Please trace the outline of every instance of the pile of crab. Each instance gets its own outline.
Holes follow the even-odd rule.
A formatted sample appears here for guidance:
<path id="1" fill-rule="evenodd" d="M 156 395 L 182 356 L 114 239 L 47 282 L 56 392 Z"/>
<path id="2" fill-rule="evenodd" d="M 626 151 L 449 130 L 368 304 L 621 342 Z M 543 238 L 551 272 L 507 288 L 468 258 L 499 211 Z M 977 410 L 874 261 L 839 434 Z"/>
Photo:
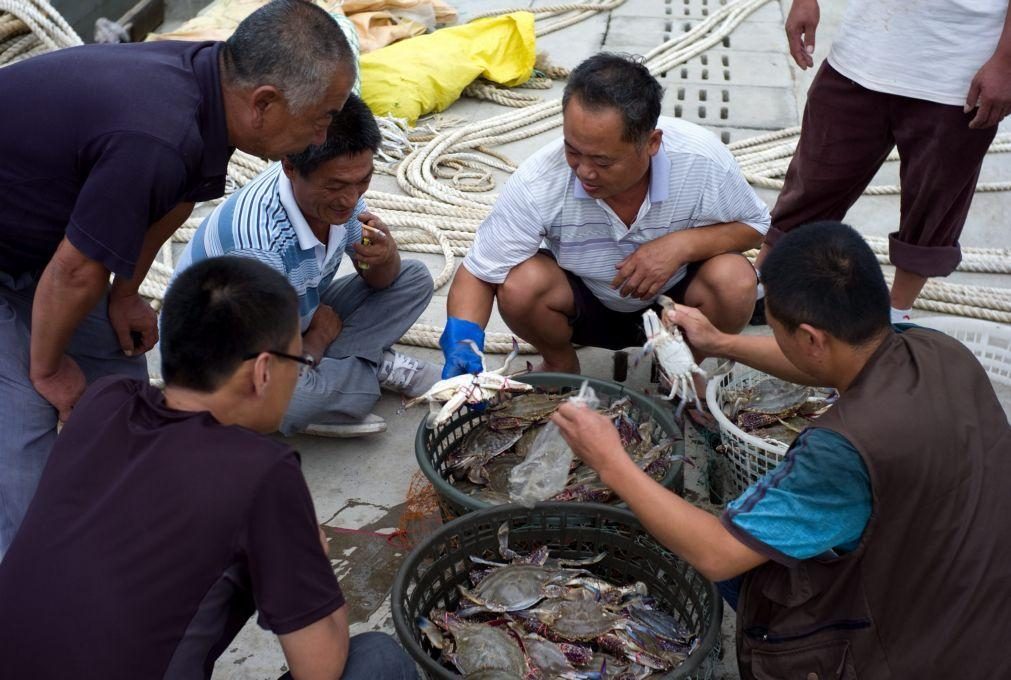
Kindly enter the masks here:
<path id="1" fill-rule="evenodd" d="M 799 385 L 766 375 L 746 386 L 723 390 L 723 410 L 725 415 L 743 431 L 760 438 L 790 445 L 801 431 L 833 404 L 837 396 L 834 390 Z"/>
<path id="2" fill-rule="evenodd" d="M 440 651 L 440 661 L 455 668 L 469 680 L 546 680 L 550 679 L 583 680 L 611 679 L 632 680 L 659 677 L 680 665 L 700 642 L 678 619 L 660 610 L 642 582 L 620 585 L 598 577 L 586 569 L 604 558 L 604 554 L 583 561 L 566 561 L 550 557 L 546 546 L 524 556 L 510 550 L 507 544 L 507 524 L 499 529 L 499 544 L 502 563 L 471 556 L 477 568 L 470 572 L 471 589 L 460 585 L 460 606 L 453 612 L 434 608 L 427 618 L 419 617 L 416 624 L 433 649 Z"/>
<path id="3" fill-rule="evenodd" d="M 465 493 L 493 505 L 509 502 L 509 479 L 512 469 L 524 460 L 548 419 L 565 399 L 566 395 L 535 392 L 513 396 L 488 409 L 485 418 L 465 435 L 448 454 L 446 459 L 449 481 Z M 610 418 L 617 428 L 626 451 L 642 470 L 658 481 L 664 479 L 675 460 L 672 455 L 674 440 L 651 418 L 644 418 L 627 396 L 598 409 Z M 595 471 L 574 457 L 566 488 L 549 500 L 607 503 L 616 500 L 613 492 L 604 485 Z"/>

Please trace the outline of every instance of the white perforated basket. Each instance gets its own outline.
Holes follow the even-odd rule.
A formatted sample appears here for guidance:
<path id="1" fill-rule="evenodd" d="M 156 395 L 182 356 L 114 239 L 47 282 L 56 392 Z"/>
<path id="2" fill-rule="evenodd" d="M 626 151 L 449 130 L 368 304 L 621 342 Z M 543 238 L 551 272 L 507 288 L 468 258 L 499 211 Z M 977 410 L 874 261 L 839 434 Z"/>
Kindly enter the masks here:
<path id="1" fill-rule="evenodd" d="M 724 409 L 728 391 L 748 387 L 767 374 L 737 363 L 727 374 L 715 377 L 708 384 L 706 394 L 707 406 L 719 425 L 723 447 L 729 463 L 724 482 L 728 499 L 737 496 L 781 462 L 788 448 L 780 442 L 758 438 L 744 432 L 726 417 Z M 970 349 L 986 370 L 992 382 L 1011 387 L 1011 326 L 980 320 L 957 317 L 938 316 L 914 319 L 915 324 L 941 331 L 960 341 Z"/>
<path id="2" fill-rule="evenodd" d="M 731 392 L 745 388 L 766 377 L 765 373 L 741 364 L 735 364 L 728 373 L 714 378 L 708 383 L 706 394 L 707 407 L 719 424 L 724 452 L 729 462 L 724 480 L 725 498 L 732 498 L 737 496 L 781 462 L 789 446 L 777 441 L 762 439 L 744 432 L 725 415 L 724 407 Z"/>
<path id="3" fill-rule="evenodd" d="M 960 341 L 970 349 L 986 370 L 992 382 L 1011 387 L 1011 326 L 982 320 L 947 316 L 935 316 L 913 319 L 914 324 L 938 330 Z"/>

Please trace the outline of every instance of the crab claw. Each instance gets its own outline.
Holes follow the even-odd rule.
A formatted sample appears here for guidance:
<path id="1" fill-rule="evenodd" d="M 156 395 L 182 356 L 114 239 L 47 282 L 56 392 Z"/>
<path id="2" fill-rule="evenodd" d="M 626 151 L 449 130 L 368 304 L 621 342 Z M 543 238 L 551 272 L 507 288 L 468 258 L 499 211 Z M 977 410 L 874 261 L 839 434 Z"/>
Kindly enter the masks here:
<path id="1" fill-rule="evenodd" d="M 442 650 L 445 646 L 445 639 L 438 627 L 432 621 L 422 616 L 418 616 L 415 621 L 419 631 L 425 636 L 434 648 Z"/>

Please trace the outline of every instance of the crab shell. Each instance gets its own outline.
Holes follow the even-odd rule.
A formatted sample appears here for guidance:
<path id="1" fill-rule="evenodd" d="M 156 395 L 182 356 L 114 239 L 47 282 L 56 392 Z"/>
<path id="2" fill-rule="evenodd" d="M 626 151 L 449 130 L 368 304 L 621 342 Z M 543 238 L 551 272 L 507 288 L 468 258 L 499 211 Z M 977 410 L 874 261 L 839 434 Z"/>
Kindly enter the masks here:
<path id="1" fill-rule="evenodd" d="M 544 420 L 554 413 L 565 399 L 563 395 L 541 394 L 524 394 L 507 400 L 491 409 L 489 421 L 492 428 L 498 430 L 505 430 L 517 428 L 524 428 L 534 423 Z"/>
<path id="2" fill-rule="evenodd" d="M 625 626 L 625 620 L 607 609 L 601 603 L 591 599 L 554 599 L 544 603 L 537 609 L 532 609 L 527 613 L 546 626 L 550 633 L 549 638 L 557 637 L 570 641 L 588 641 Z"/>
<path id="3" fill-rule="evenodd" d="M 523 651 L 511 635 L 503 629 L 488 624 L 464 622 L 450 618 L 447 623 L 450 632 L 453 636 L 455 645 L 454 662 L 458 669 L 466 676 L 483 671 L 502 671 L 510 674 L 512 678 L 522 677 L 528 672 L 527 663 Z"/>
<path id="4" fill-rule="evenodd" d="M 665 399 L 672 400 L 680 393 L 683 401 L 681 408 L 692 398 L 701 411 L 701 405 L 693 383 L 692 374 L 707 375 L 695 362 L 691 352 L 676 326 L 668 330 L 651 308 L 643 312 L 643 325 L 647 340 L 643 348 L 643 352 L 654 352 L 662 375 L 671 385 L 671 390 Z"/>
<path id="5" fill-rule="evenodd" d="M 483 610 L 502 613 L 522 610 L 533 606 L 543 599 L 549 586 L 563 583 L 578 572 L 545 567 L 532 564 L 518 564 L 502 567 L 487 576 L 471 591 L 460 585 L 459 589 L 462 596 Z"/>

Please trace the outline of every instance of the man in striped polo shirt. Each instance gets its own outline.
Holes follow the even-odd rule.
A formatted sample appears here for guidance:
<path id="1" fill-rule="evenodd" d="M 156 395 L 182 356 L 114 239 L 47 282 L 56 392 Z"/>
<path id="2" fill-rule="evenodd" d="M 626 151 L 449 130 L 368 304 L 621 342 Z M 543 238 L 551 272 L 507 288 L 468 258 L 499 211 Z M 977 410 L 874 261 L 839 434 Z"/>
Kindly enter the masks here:
<path id="1" fill-rule="evenodd" d="M 385 224 L 367 210 L 363 197 L 373 174 L 373 157 L 382 139 L 376 121 L 366 105 L 353 93 L 339 114 L 334 115 L 325 142 L 271 166 L 222 204 L 203 222 L 179 262 L 179 271 L 199 260 L 229 254 L 259 259 L 284 275 L 298 292 L 303 346 L 313 370 L 303 371 L 280 429 L 283 434 L 305 433 L 323 436 L 348 437 L 385 431 L 385 420 L 370 412 L 384 387 L 412 397 L 422 394 L 438 379 L 440 368 L 390 349 L 421 315 L 433 293 L 433 279 L 423 263 L 411 260 L 401 262 L 396 243 Z M 334 280 L 344 252 L 351 258 L 357 272 Z"/>
<path id="2" fill-rule="evenodd" d="M 448 321 L 440 342 L 446 357 L 444 377 L 481 369 L 479 360 L 463 340 L 470 339 L 481 345 L 494 299 L 507 326 L 541 352 L 543 370 L 579 373 L 580 367 L 573 343 L 617 349 L 644 344 L 640 313 L 662 294 L 701 310 L 721 331 L 737 333 L 747 324 L 754 306 L 757 276 L 742 252 L 759 245 L 770 224 L 769 211 L 743 178 L 731 154 L 710 132 L 690 123 L 659 116 L 662 88 L 640 61 L 601 52 L 585 61 L 571 73 L 563 98 L 563 137 L 528 158 L 508 181 L 454 279 L 448 298 Z"/>

